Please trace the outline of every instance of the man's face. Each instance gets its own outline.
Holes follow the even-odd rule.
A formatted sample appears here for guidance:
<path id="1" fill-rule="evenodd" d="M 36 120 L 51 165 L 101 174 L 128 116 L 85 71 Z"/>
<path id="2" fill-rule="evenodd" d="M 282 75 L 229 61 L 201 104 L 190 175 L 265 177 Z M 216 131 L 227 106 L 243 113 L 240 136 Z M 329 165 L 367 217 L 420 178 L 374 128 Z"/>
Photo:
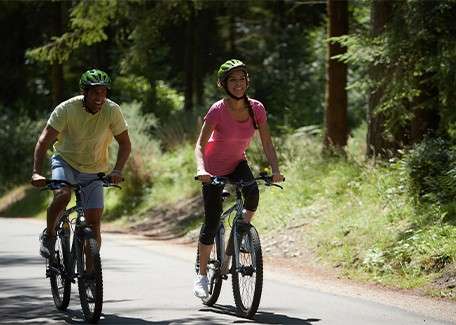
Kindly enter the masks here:
<path id="1" fill-rule="evenodd" d="M 102 106 L 105 102 L 107 97 L 107 87 L 105 86 L 94 86 L 89 88 L 89 89 L 85 91 L 85 101 L 86 99 L 85 105 L 88 110 L 92 113 L 94 114 L 101 110 Z"/>

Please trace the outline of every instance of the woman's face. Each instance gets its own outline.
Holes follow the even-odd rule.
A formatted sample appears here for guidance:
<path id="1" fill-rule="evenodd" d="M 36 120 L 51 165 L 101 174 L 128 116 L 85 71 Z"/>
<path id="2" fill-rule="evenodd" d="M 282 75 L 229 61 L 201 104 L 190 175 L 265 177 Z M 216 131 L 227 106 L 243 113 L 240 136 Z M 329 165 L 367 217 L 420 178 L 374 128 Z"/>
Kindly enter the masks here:
<path id="1" fill-rule="evenodd" d="M 227 80 L 227 88 L 230 93 L 237 97 L 243 97 L 247 89 L 248 83 L 248 81 L 246 75 L 243 70 L 238 69 L 233 71 L 228 75 Z"/>

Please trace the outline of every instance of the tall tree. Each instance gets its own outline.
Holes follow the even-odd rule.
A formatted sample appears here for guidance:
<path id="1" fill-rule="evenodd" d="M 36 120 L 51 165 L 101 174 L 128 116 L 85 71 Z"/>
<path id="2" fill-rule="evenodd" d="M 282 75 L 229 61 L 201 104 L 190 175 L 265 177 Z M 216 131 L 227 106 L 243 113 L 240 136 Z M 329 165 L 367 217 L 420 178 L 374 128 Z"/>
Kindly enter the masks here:
<path id="1" fill-rule="evenodd" d="M 375 62 L 371 64 L 369 73 L 370 77 L 373 82 L 374 86 L 370 91 L 369 96 L 367 122 L 368 126 L 367 137 L 367 146 L 366 155 L 370 157 L 378 155 L 384 156 L 391 152 L 392 147 L 392 143 L 385 138 L 385 116 L 383 112 L 378 109 L 381 103 L 384 92 L 385 80 L 384 82 L 385 71 L 388 67 L 383 63 Z M 388 0 L 380 0 L 371 2 L 371 37 L 379 37 L 384 33 L 386 24 L 391 17 L 392 13 L 392 2 Z"/>
<path id="2" fill-rule="evenodd" d="M 337 42 L 329 41 L 327 51 L 326 86 L 325 132 L 324 143 L 326 149 L 338 151 L 343 151 L 346 144 L 348 136 L 347 117 L 347 94 L 346 90 L 347 78 L 347 64 L 334 57 L 346 53 L 346 48 Z M 337 37 L 348 34 L 348 2 L 344 0 L 327 0 L 328 22 L 328 38 Z"/>

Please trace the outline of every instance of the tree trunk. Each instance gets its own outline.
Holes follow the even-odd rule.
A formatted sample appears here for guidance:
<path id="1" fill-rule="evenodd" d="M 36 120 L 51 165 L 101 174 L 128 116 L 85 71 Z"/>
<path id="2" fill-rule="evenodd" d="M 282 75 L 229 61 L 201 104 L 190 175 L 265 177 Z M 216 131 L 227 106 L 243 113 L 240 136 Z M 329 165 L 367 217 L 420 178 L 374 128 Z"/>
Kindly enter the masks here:
<path id="1" fill-rule="evenodd" d="M 193 109 L 194 98 L 195 82 L 195 68 L 194 64 L 195 56 L 195 39 L 196 35 L 195 26 L 195 14 L 193 6 L 191 6 L 191 13 L 189 19 L 187 23 L 185 42 L 185 80 L 184 103 L 184 110 L 190 113 Z"/>
<path id="2" fill-rule="evenodd" d="M 51 63 L 50 72 L 52 103 L 54 107 L 58 105 L 64 98 L 64 82 L 63 65 L 57 62 Z M 67 9 L 65 5 L 62 1 L 58 1 L 54 4 L 55 6 L 53 14 L 55 18 L 51 19 L 51 25 L 53 36 L 59 36 L 63 34 L 66 11 Z"/>
<path id="3" fill-rule="evenodd" d="M 411 144 L 417 143 L 424 139 L 424 135 L 435 135 L 437 132 L 439 127 L 440 121 L 438 98 L 439 92 L 433 81 L 433 73 L 428 73 L 421 77 L 420 90 L 420 96 L 417 97 L 412 104 L 414 108 L 414 116 L 411 122 L 410 140 Z"/>
<path id="4" fill-rule="evenodd" d="M 367 120 L 368 124 L 367 139 L 367 148 L 366 153 L 367 157 L 374 157 L 378 155 L 384 157 L 391 156 L 391 150 L 393 150 L 393 143 L 385 138 L 385 118 L 384 113 L 376 111 L 379 104 L 380 104 L 384 91 L 384 81 L 376 89 L 372 89 L 369 96 L 368 107 L 368 113 Z M 392 2 L 388 0 L 378 0 L 372 2 L 371 9 L 371 33 L 373 37 L 381 35 L 385 31 L 385 26 L 392 14 Z M 383 65 L 373 65 L 370 69 L 370 76 L 372 80 L 378 82 L 383 78 L 386 67 Z"/>
<path id="5" fill-rule="evenodd" d="M 328 43 L 326 75 L 326 87 L 325 136 L 324 141 L 325 149 L 329 149 L 329 151 L 343 152 L 348 139 L 347 114 L 347 95 L 346 91 L 347 77 L 347 65 L 333 58 L 334 56 L 346 53 L 346 48 L 337 43 Z M 328 37 L 335 37 L 344 35 L 348 33 L 348 1 L 327 0 L 329 22 L 328 31 Z"/>

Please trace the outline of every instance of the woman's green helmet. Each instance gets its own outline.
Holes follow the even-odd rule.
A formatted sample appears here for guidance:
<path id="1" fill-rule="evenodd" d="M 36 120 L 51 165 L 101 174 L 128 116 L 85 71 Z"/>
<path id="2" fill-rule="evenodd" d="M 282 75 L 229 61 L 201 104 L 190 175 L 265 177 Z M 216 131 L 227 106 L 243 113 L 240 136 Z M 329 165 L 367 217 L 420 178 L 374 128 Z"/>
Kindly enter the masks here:
<path id="1" fill-rule="evenodd" d="M 90 87 L 95 86 L 105 86 L 109 89 L 111 86 L 111 80 L 107 73 L 103 71 L 96 69 L 90 69 L 92 70 L 88 70 L 82 74 L 80 79 L 79 84 L 81 90 L 85 90 Z"/>
<path id="2" fill-rule="evenodd" d="M 232 59 L 227 61 L 221 65 L 218 71 L 218 83 L 223 86 L 226 79 L 229 73 L 233 70 L 238 68 L 243 70 L 247 76 L 247 68 L 245 64 L 241 61 L 236 59 Z"/>

